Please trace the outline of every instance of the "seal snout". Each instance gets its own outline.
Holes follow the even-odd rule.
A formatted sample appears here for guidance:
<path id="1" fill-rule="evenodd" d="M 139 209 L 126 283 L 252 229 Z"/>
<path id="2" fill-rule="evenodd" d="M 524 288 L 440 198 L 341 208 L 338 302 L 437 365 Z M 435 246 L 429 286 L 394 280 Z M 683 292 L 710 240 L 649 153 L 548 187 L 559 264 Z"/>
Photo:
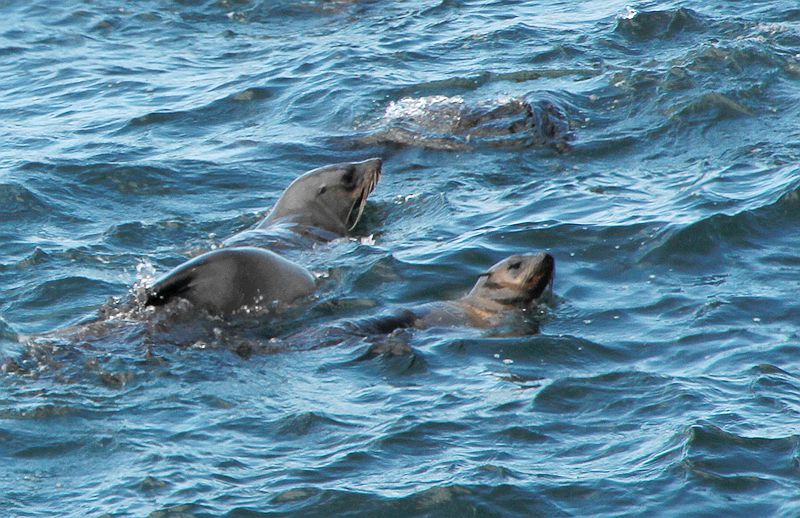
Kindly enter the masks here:
<path id="1" fill-rule="evenodd" d="M 382 164 L 382 159 L 378 157 L 374 157 L 361 162 L 358 164 L 369 168 L 374 168 L 380 171 Z"/>
<path id="2" fill-rule="evenodd" d="M 543 295 L 545 291 L 552 287 L 555 274 L 555 259 L 550 253 L 541 253 L 531 257 L 535 262 L 532 269 L 532 274 L 530 280 L 530 294 L 531 300 L 537 299 Z"/>
<path id="3" fill-rule="evenodd" d="M 555 259 L 551 254 L 547 253 L 542 253 L 538 255 L 541 257 L 540 262 L 540 269 L 542 269 L 549 272 L 553 272 L 555 268 Z"/>
<path id="4" fill-rule="evenodd" d="M 382 173 L 382 159 L 378 157 L 374 157 L 361 162 L 358 164 L 359 168 L 367 178 L 370 192 L 374 189 L 380 178 Z"/>
<path id="5" fill-rule="evenodd" d="M 367 168 L 368 179 L 367 182 L 367 195 L 371 193 L 375 188 L 381 177 L 382 173 L 382 158 L 372 158 L 363 162 Z"/>
<path id="6" fill-rule="evenodd" d="M 374 190 L 380 178 L 382 170 L 382 159 L 375 157 L 354 164 L 359 178 L 359 186 L 356 192 L 356 197 L 346 219 L 348 230 L 352 230 L 357 224 L 363 212 L 368 197 Z"/>

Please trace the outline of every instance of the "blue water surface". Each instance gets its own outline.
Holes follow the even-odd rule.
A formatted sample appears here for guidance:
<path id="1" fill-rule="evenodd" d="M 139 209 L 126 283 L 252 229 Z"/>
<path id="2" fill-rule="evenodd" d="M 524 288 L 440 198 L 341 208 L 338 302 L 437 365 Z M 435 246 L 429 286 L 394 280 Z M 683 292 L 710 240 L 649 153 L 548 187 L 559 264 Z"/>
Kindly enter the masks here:
<path id="1" fill-rule="evenodd" d="M 800 253 L 800 8 L 791 0 L 697 1 L 332 0 L 78 1 L 0 1 L 0 358 L 0 508 L 5 516 L 669 516 L 800 516 Z M 384 175 L 352 237 L 289 254 L 321 278 L 317 300 L 273 319 L 156 322 L 157 333 L 118 308 L 142 285 L 186 259 L 257 223 L 291 180 L 309 168 L 382 156 Z M 281 347 L 282 339 L 339 321 L 463 295 L 487 267 L 508 255 L 546 250 L 557 259 L 556 283 L 538 335 L 497 336 L 480 329 L 440 328 L 407 332 L 412 354 L 365 356 L 370 341 L 354 338 L 331 347 Z M 476 108 L 518 99 L 547 100 L 564 112 L 573 137 L 567 150 L 511 138 L 454 140 L 423 127 L 399 140 L 390 116 L 400 106 L 425 108 L 432 98 Z"/>

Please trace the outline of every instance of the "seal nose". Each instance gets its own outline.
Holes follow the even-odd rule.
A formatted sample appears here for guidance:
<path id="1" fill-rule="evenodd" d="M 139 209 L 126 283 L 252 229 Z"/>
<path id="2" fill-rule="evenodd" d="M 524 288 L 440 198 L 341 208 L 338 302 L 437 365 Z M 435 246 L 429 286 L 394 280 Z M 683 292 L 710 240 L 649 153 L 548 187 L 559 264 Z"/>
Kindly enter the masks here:
<path id="1" fill-rule="evenodd" d="M 536 270 L 544 274 L 552 279 L 555 275 L 555 260 L 553 256 L 548 253 L 540 253 L 540 260 L 538 266 Z"/>
<path id="2" fill-rule="evenodd" d="M 374 157 L 364 161 L 359 164 L 363 171 L 365 171 L 369 174 L 374 175 L 373 188 L 380 178 L 382 173 L 382 159 L 378 157 Z"/>
<path id="3" fill-rule="evenodd" d="M 380 176 L 381 172 L 381 169 L 383 169 L 383 161 L 379 158 L 371 158 L 360 163 L 370 172 L 374 171 L 376 175 Z"/>
<path id="4" fill-rule="evenodd" d="M 359 163 L 366 168 L 371 169 L 376 169 L 380 171 L 382 167 L 382 158 L 374 157 L 363 161 Z"/>

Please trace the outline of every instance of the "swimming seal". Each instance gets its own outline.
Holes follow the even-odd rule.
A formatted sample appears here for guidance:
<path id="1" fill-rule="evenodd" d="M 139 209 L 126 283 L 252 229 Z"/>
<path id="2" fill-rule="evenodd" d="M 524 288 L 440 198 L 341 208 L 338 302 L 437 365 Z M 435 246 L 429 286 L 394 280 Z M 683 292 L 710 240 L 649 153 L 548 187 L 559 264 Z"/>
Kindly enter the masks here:
<path id="1" fill-rule="evenodd" d="M 467 295 L 454 301 L 424 305 L 412 312 L 415 317 L 411 325 L 416 328 L 467 326 L 485 328 L 496 326 L 506 318 L 509 311 L 526 308 L 539 299 L 552 285 L 555 272 L 555 260 L 550 254 L 541 253 L 533 255 L 513 255 L 497 263 L 480 276 L 473 288 Z"/>
<path id="2" fill-rule="evenodd" d="M 318 241 L 329 241 L 343 236 L 357 224 L 363 212 L 367 199 L 379 181 L 382 170 L 382 161 L 377 157 L 360 162 L 342 163 L 325 166 L 309 171 L 296 179 L 286 189 L 264 220 L 254 228 L 240 233 L 224 241 L 224 246 L 252 245 L 274 247 L 288 244 L 299 245 L 306 244 L 299 236 Z"/>
<path id="3" fill-rule="evenodd" d="M 358 223 L 369 195 L 374 189 L 381 175 L 382 162 L 378 157 L 360 162 L 333 164 L 309 171 L 292 182 L 263 221 L 255 228 L 236 235 L 224 242 L 224 248 L 205 253 L 180 265 L 160 278 L 154 285 L 147 289 L 145 305 L 162 305 L 177 297 L 184 299 L 213 314 L 230 314 L 241 308 L 264 308 L 275 302 L 289 303 L 314 292 L 315 286 L 314 277 L 307 269 L 265 248 L 307 245 L 309 240 L 331 240 L 344 235 Z"/>
<path id="4" fill-rule="evenodd" d="M 232 313 L 242 308 L 254 309 L 267 308 L 275 303 L 288 304 L 313 293 L 316 285 L 313 275 L 306 269 L 270 251 L 252 247 L 221 248 L 201 255 L 183 263 L 160 278 L 147 291 L 146 305 L 164 305 L 176 297 L 187 300 L 197 307 L 212 313 Z"/>
<path id="5" fill-rule="evenodd" d="M 489 328 L 497 327 L 509 321 L 509 317 L 539 301 L 551 289 L 555 273 L 555 260 L 549 253 L 514 255 L 499 262 L 480 275 L 475 285 L 468 294 L 456 300 L 430 303 L 380 316 L 347 322 L 339 326 L 339 330 L 360 336 L 390 333 L 398 329 L 409 328 L 424 329 L 434 327 L 466 327 Z"/>

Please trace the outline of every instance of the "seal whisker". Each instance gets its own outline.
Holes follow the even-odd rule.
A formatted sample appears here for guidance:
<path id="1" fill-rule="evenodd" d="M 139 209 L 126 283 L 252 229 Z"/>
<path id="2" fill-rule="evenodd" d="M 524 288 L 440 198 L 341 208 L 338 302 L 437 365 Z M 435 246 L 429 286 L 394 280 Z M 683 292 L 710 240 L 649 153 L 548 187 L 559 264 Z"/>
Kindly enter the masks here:
<path id="1" fill-rule="evenodd" d="M 366 202 L 367 197 L 362 194 L 358 202 L 358 207 L 356 215 L 352 220 L 352 225 L 348 229 L 349 231 L 353 230 L 358 223 L 360 219 L 364 209 Z M 351 215 L 353 210 L 351 209 Z M 348 221 L 350 218 L 348 215 Z"/>
<path id="2" fill-rule="evenodd" d="M 348 230 L 353 230 L 360 220 L 361 217 L 365 208 L 368 196 L 373 192 L 377 184 L 381 174 L 380 167 L 372 172 L 366 180 L 359 193 L 359 197 L 348 215 L 347 222 L 352 221 L 352 223 Z M 356 209 L 356 215 L 354 219 L 351 216 L 354 209 Z"/>

